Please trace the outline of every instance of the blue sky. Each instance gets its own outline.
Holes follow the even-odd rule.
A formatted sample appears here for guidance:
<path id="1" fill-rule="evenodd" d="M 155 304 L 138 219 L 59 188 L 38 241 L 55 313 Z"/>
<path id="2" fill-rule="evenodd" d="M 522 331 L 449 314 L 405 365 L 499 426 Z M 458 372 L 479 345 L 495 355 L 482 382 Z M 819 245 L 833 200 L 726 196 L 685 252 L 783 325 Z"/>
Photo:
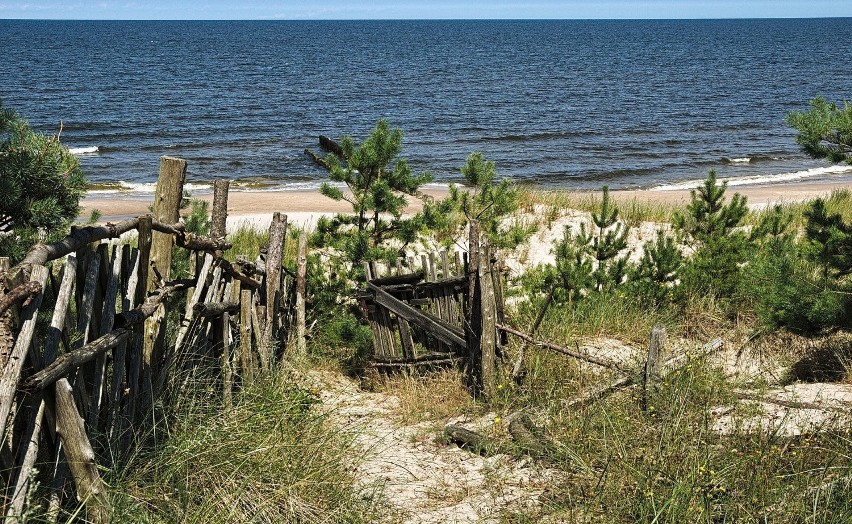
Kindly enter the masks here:
<path id="1" fill-rule="evenodd" d="M 517 1 L 489 0 L 395 0 L 352 1 L 342 0 L 251 0 L 245 1 L 223 0 L 128 0 L 87 2 L 79 1 L 16 1 L 0 0 L 0 19 L 19 18 L 52 19 L 365 19 L 502 18 L 719 18 L 806 17 L 852 17 L 852 0 L 734 0 L 712 1 L 690 0 L 654 0 L 650 1 L 628 0 L 534 0 L 527 2 Z"/>

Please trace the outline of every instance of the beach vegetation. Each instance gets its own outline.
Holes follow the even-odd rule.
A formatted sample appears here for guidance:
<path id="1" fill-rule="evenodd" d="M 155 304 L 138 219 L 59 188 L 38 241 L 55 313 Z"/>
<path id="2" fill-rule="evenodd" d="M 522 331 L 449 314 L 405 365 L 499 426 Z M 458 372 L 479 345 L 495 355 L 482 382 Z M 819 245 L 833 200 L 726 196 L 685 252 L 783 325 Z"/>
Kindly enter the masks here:
<path id="1" fill-rule="evenodd" d="M 40 240 L 53 241 L 65 236 L 68 227 L 79 214 L 79 202 L 86 189 L 85 179 L 76 157 L 61 143 L 59 135 L 47 135 L 34 131 L 25 119 L 9 108 L 5 108 L 0 99 L 0 256 L 10 256 L 13 264 L 20 259 L 33 244 Z"/>
<path id="2" fill-rule="evenodd" d="M 472 220 L 477 220 L 481 233 L 485 235 L 491 244 L 500 248 L 514 248 L 530 237 L 536 230 L 535 224 L 512 216 L 519 208 L 519 192 L 517 187 L 505 178 L 499 179 L 494 162 L 487 160 L 481 152 L 470 153 L 460 171 L 465 179 L 465 187 L 450 184 L 448 196 L 440 201 L 427 203 L 422 213 L 424 226 L 447 246 L 455 241 Z"/>
<path id="3" fill-rule="evenodd" d="M 820 96 L 810 101 L 810 109 L 806 111 L 795 111 L 788 114 L 787 123 L 798 131 L 796 141 L 806 153 L 815 158 L 824 158 L 835 163 L 843 162 L 852 164 L 852 105 L 847 101 L 843 103 L 842 107 Z"/>
<path id="4" fill-rule="evenodd" d="M 684 210 L 673 215 L 673 226 L 681 240 L 692 252 L 683 268 L 681 277 L 684 291 L 691 294 L 713 294 L 722 298 L 732 298 L 738 289 L 741 265 L 746 262 L 749 252 L 748 235 L 741 226 L 748 211 L 745 197 L 736 193 L 726 202 L 727 181 L 719 183 L 712 169 L 703 184 L 690 192 L 690 202 Z"/>

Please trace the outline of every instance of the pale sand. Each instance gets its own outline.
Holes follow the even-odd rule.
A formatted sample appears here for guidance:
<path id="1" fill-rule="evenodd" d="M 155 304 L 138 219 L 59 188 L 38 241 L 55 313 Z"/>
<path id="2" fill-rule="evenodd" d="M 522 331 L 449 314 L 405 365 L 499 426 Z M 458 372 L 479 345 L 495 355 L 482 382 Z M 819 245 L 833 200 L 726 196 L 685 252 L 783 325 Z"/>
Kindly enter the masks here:
<path id="1" fill-rule="evenodd" d="M 278 211 L 288 215 L 291 223 L 311 227 L 319 216 L 351 211 L 351 206 L 346 202 L 338 202 L 323 196 L 317 191 L 292 191 L 240 192 L 234 191 L 229 194 L 229 227 L 240 222 L 253 224 L 262 227 L 270 221 L 273 212 Z M 821 182 L 817 183 L 796 183 L 749 187 L 745 186 L 730 188 L 728 194 L 739 193 L 747 197 L 750 206 L 762 207 L 776 203 L 786 203 L 804 201 L 829 194 L 832 190 L 843 188 L 852 189 L 852 182 L 834 183 Z M 93 195 L 85 198 L 82 203 L 81 220 L 87 219 L 95 208 L 101 212 L 103 221 L 114 221 L 146 214 L 152 201 L 152 195 L 122 195 L 112 196 Z M 620 200 L 635 198 L 644 201 L 653 201 L 672 204 L 686 204 L 689 200 L 689 191 L 684 190 L 670 191 L 630 190 L 612 192 Z M 421 207 L 419 199 L 411 199 L 406 213 L 416 213 Z M 424 192 L 438 200 L 447 195 L 447 190 L 429 190 Z M 196 198 L 211 201 L 213 195 L 203 195 Z"/>

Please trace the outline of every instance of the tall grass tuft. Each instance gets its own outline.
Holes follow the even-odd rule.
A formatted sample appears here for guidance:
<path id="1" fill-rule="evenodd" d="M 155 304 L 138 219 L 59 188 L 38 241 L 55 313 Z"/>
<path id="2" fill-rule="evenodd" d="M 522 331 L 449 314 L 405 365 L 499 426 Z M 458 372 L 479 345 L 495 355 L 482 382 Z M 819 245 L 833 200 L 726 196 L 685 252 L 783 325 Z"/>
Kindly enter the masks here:
<path id="1" fill-rule="evenodd" d="M 191 402 L 185 402 L 180 414 L 167 429 L 169 437 L 155 449 L 133 456 L 126 466 L 111 475 L 117 522 L 145 522 L 220 523 L 245 522 L 373 522 L 382 505 L 371 494 L 356 492 L 350 468 L 356 453 L 345 438 L 331 429 L 324 416 L 310 407 L 320 401 L 313 392 L 293 385 L 284 373 L 274 372 L 251 383 L 236 396 L 233 409 L 222 409 L 217 400 L 205 395 L 196 395 Z"/>

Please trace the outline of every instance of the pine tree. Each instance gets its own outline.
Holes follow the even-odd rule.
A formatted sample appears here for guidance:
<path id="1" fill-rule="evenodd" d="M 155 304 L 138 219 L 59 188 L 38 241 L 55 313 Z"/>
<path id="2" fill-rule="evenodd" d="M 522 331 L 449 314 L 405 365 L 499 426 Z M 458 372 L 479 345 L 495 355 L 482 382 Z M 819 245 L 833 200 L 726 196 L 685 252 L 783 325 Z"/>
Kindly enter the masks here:
<path id="1" fill-rule="evenodd" d="M 84 195 L 86 185 L 77 158 L 62 145 L 58 136 L 48 136 L 33 131 L 25 120 L 9 109 L 4 108 L 0 100 L 0 256 L 9 256 L 16 262 L 42 234 L 48 242 L 67 235 L 67 227 L 78 215 L 80 198 Z"/>
<path id="2" fill-rule="evenodd" d="M 619 253 L 627 247 L 627 239 L 628 229 L 618 219 L 619 212 L 610 195 L 608 186 L 604 186 L 602 199 L 599 211 L 592 213 L 592 223 L 597 229 L 597 233 L 591 236 L 591 252 L 596 261 L 596 267 L 593 273 L 596 288 L 599 292 L 608 286 L 622 284 L 626 271 L 627 256 L 618 257 Z"/>
<path id="3" fill-rule="evenodd" d="M 852 164 L 852 104 L 845 102 L 842 109 L 834 103 L 829 103 L 821 96 L 810 101 L 811 109 L 805 112 L 791 112 L 787 117 L 787 123 L 798 131 L 797 142 L 807 154 L 815 158 L 826 158 L 832 162 L 844 162 Z"/>
<path id="4" fill-rule="evenodd" d="M 420 186 L 433 180 L 431 174 L 414 175 L 404 159 L 399 158 L 403 135 L 400 129 L 391 130 L 387 120 L 381 119 L 366 140 L 357 145 L 351 137 L 344 137 L 341 142 L 342 158 L 330 152 L 325 160 L 331 181 L 345 183 L 348 193 L 329 183 L 324 183 L 320 190 L 322 194 L 335 200 L 347 201 L 352 205 L 353 215 L 339 215 L 332 220 L 323 220 L 318 226 L 318 234 L 314 237 L 324 243 L 343 238 L 347 254 L 356 267 L 361 260 L 375 258 L 385 241 L 395 237 L 407 242 L 412 241 L 417 229 L 416 225 L 402 218 L 402 213 L 407 204 L 406 195 L 417 197 Z M 355 232 L 351 236 L 345 233 L 346 226 L 354 226 Z"/>
<path id="5" fill-rule="evenodd" d="M 645 301 L 655 305 L 661 305 L 671 300 L 676 288 L 680 270 L 683 264 L 683 256 L 672 236 L 666 234 L 663 230 L 659 230 L 655 240 L 644 245 L 642 256 L 639 262 L 631 271 L 629 282 L 630 286 L 635 293 Z"/>
<path id="6" fill-rule="evenodd" d="M 728 182 L 718 183 L 715 171 L 711 170 L 708 177 L 698 189 L 691 192 L 691 200 L 685 213 L 676 213 L 672 223 L 683 239 L 694 251 L 685 268 L 683 276 L 684 288 L 694 294 L 713 293 L 721 297 L 733 297 L 739 287 L 740 267 L 747 259 L 748 237 L 739 228 L 747 211 L 746 198 L 736 193 L 728 203 L 724 201 Z"/>

